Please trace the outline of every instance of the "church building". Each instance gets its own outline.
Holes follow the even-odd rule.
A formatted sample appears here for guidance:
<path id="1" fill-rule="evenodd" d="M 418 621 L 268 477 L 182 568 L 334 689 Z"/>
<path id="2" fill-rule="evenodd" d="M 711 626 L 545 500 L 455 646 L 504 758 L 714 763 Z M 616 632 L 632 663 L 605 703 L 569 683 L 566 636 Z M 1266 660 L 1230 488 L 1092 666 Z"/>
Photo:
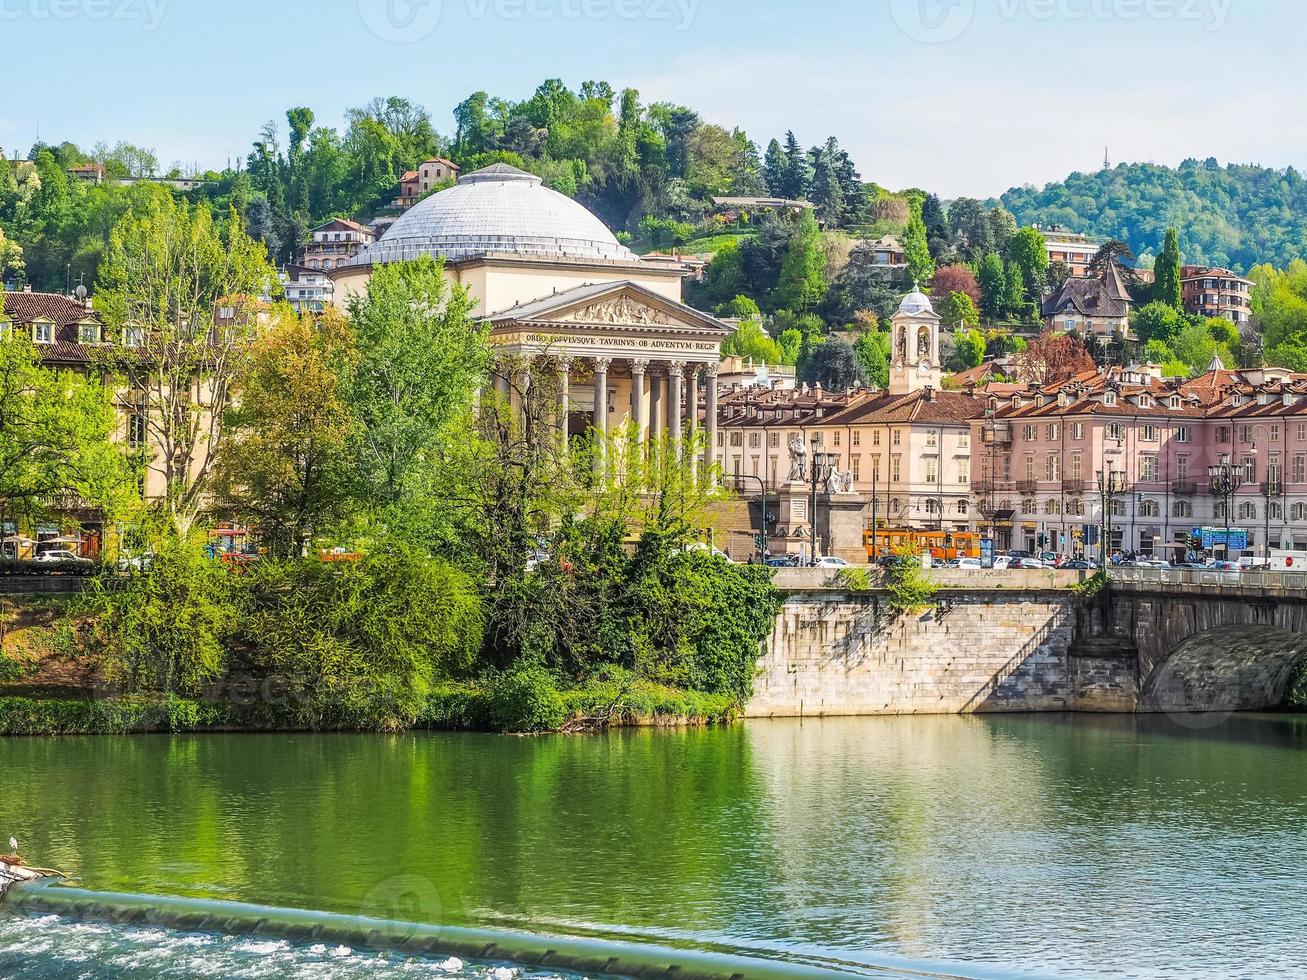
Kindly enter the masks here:
<path id="1" fill-rule="evenodd" d="M 717 377 L 721 343 L 731 327 L 682 303 L 683 270 L 677 263 L 643 260 L 621 244 L 599 218 L 571 198 L 543 186 L 541 178 L 501 163 L 460 177 L 456 185 L 422 200 L 397 220 L 379 241 L 360 251 L 349 264 L 331 272 L 338 304 L 364 289 L 374 266 L 429 255 L 444 258 L 446 276 L 466 289 L 475 303 L 474 314 L 491 322 L 491 342 L 511 360 L 539 355 L 558 367 L 570 434 L 579 434 L 593 426 L 602 436 L 634 420 L 643 439 L 682 431 L 683 426 L 696 424 L 700 385 L 705 389 L 710 445 L 717 415 Z"/>

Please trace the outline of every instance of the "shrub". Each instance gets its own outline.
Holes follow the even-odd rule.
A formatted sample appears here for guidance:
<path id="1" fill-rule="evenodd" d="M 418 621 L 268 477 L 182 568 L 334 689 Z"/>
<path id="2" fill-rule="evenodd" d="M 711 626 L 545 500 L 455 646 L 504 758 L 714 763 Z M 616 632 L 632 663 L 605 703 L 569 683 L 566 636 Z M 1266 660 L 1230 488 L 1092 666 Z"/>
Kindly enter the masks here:
<path id="1" fill-rule="evenodd" d="M 566 713 L 564 703 L 552 675 L 543 667 L 525 664 L 520 665 L 496 678 L 489 689 L 488 719 L 492 727 L 499 731 L 532 733 L 556 730 L 564 723 Z"/>
<path id="2" fill-rule="evenodd" d="M 921 612 L 935 606 L 936 587 L 927 577 L 919 556 L 909 548 L 896 552 L 903 560 L 892 564 L 887 568 L 886 581 L 890 607 L 898 614 L 911 614 Z"/>

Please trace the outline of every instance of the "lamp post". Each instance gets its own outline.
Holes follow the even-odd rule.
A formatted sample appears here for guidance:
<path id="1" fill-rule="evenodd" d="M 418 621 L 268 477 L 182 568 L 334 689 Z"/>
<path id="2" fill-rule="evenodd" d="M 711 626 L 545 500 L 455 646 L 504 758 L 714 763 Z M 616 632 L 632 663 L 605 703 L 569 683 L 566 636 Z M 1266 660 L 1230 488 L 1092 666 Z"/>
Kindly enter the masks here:
<path id="1" fill-rule="evenodd" d="M 1224 559 L 1228 563 L 1230 556 L 1231 512 L 1234 495 L 1244 484 L 1244 474 L 1242 468 L 1234 465 L 1226 454 L 1219 463 L 1209 466 L 1209 478 L 1213 494 L 1222 498 L 1225 520 Z"/>
<path id="2" fill-rule="evenodd" d="M 811 440 L 812 448 L 810 470 L 810 517 L 811 563 L 815 565 L 817 560 L 817 545 L 816 524 L 818 487 L 829 479 L 838 458 L 836 455 L 819 451 L 821 440 L 820 434 L 814 434 Z"/>
<path id="3" fill-rule="evenodd" d="M 1107 570 L 1112 527 L 1111 518 L 1111 510 L 1114 500 L 1126 492 L 1126 474 L 1119 470 L 1101 470 L 1096 473 L 1101 500 L 1100 531 L 1100 558 L 1103 571 Z"/>
<path id="4" fill-rule="evenodd" d="M 1264 498 L 1264 541 L 1263 546 L 1264 570 L 1270 570 L 1270 542 L 1269 538 L 1270 518 L 1270 505 L 1272 498 L 1280 495 L 1283 491 L 1282 483 L 1268 467 L 1267 478 L 1262 485 L 1262 490 Z"/>

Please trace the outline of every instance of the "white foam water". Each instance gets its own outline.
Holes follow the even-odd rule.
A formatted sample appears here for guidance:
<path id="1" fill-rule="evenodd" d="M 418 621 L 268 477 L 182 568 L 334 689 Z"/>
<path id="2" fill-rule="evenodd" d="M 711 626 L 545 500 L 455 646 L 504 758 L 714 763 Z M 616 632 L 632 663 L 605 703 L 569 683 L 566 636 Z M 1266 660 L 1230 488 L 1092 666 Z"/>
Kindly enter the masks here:
<path id="1" fill-rule="evenodd" d="M 183 932 L 157 928 L 79 921 L 55 915 L 0 914 L 0 976 L 8 980 L 182 980 L 193 978 L 280 980 L 389 980 L 393 978 L 439 978 L 443 980 L 580 980 L 577 975 L 548 971 L 534 971 L 502 964 L 472 964 L 455 957 L 430 958 L 320 944 L 301 946 L 282 940 Z"/>

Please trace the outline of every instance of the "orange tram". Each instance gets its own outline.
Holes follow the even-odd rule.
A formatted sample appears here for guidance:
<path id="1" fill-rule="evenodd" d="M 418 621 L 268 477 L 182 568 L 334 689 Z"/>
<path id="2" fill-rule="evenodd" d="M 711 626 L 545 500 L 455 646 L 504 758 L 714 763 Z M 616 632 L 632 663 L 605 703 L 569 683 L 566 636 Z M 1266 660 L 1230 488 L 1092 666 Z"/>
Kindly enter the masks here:
<path id="1" fill-rule="evenodd" d="M 871 564 L 886 556 L 908 552 L 919 554 L 929 551 L 933 561 L 943 562 L 956 558 L 980 558 L 982 535 L 977 533 L 963 532 L 913 530 L 897 528 L 879 528 L 874 532 L 869 529 L 864 532 L 864 542 Z"/>

